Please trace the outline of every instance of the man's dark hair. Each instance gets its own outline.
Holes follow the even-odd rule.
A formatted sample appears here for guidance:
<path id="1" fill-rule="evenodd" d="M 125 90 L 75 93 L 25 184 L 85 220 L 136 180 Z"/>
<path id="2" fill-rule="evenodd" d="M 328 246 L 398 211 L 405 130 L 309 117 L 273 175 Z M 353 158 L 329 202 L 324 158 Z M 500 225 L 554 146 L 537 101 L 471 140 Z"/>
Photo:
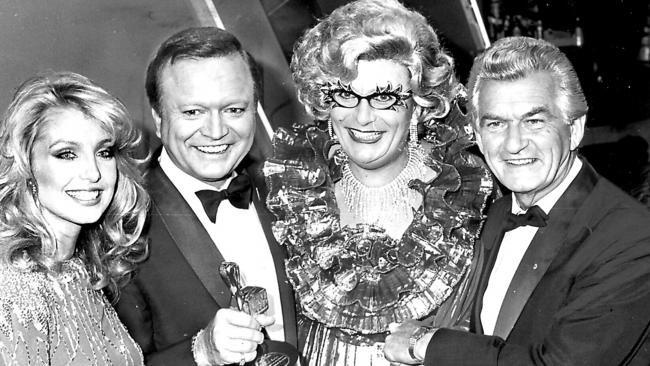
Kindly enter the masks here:
<path id="1" fill-rule="evenodd" d="M 183 30 L 171 36 L 160 46 L 155 56 L 148 65 L 146 77 L 145 86 L 150 105 L 158 115 L 162 116 L 161 103 L 160 74 L 167 63 L 172 64 L 178 60 L 224 57 L 238 53 L 248 65 L 254 85 L 254 98 L 257 102 L 259 95 L 259 74 L 257 66 L 251 56 L 243 50 L 239 41 L 235 36 L 224 30 L 214 27 L 198 27 Z"/>

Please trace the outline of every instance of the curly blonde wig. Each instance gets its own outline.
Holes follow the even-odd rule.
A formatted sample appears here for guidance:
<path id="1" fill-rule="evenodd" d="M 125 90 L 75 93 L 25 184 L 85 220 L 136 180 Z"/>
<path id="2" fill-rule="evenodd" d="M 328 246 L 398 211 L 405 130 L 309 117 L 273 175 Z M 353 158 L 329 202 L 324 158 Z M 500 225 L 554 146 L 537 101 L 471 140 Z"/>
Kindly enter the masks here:
<path id="1" fill-rule="evenodd" d="M 424 111 L 420 115 L 420 121 L 444 117 L 449 110 L 450 96 L 460 87 L 454 75 L 453 60 L 442 48 L 437 35 L 424 16 L 417 12 L 406 8 L 396 0 L 358 0 L 338 8 L 312 28 L 307 31 L 295 46 L 291 63 L 293 78 L 297 86 L 299 99 L 305 106 L 308 112 L 318 120 L 327 120 L 331 106 L 323 96 L 321 89 L 324 85 L 350 82 L 356 78 L 358 60 L 373 60 L 384 59 L 397 62 L 405 66 L 410 71 L 414 100 Z"/>

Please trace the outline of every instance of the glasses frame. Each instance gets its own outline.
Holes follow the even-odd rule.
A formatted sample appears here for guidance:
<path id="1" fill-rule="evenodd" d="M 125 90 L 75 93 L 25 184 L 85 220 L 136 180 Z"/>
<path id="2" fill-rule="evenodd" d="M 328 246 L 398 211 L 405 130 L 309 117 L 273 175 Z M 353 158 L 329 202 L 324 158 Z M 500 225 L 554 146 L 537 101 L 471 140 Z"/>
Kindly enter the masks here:
<path id="1" fill-rule="evenodd" d="M 362 99 L 367 100 L 369 105 L 374 109 L 379 110 L 392 110 L 396 111 L 398 107 L 407 108 L 406 101 L 413 96 L 412 90 L 402 91 L 402 84 L 395 88 L 394 88 L 389 81 L 385 87 L 377 86 L 375 92 L 372 93 L 365 96 L 360 95 L 353 91 L 349 83 L 344 84 L 339 81 L 336 83 L 328 83 L 320 88 L 321 91 L 324 97 L 324 103 L 347 109 L 357 108 Z M 373 105 L 373 98 L 379 95 L 389 95 L 395 98 L 395 100 L 392 104 L 382 108 L 379 108 Z M 356 104 L 348 106 L 342 104 L 336 100 L 335 93 L 345 92 L 353 95 L 356 99 Z"/>

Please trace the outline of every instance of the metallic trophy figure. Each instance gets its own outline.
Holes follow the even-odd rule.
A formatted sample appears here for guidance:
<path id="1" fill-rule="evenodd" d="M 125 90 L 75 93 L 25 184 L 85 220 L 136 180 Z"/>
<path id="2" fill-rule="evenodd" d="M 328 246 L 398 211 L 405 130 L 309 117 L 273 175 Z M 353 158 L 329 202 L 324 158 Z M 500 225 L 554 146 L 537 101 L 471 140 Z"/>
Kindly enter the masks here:
<path id="1" fill-rule="evenodd" d="M 264 288 L 255 286 L 247 286 L 242 288 L 239 266 L 233 262 L 222 262 L 219 269 L 220 275 L 229 288 L 235 300 L 238 310 L 242 311 L 252 316 L 266 312 L 269 307 L 267 293 Z M 289 366 L 290 361 L 290 357 L 280 352 L 270 352 L 266 351 L 255 360 L 255 366 Z M 239 365 L 245 365 L 243 361 Z"/>
<path id="2" fill-rule="evenodd" d="M 242 288 L 240 273 L 238 265 L 232 262 L 223 262 L 220 267 L 219 271 L 222 278 L 229 287 L 234 297 L 237 304 L 238 310 L 242 311 L 250 315 L 261 314 L 268 310 L 268 300 L 266 291 L 264 288 L 253 286 L 247 286 Z"/>

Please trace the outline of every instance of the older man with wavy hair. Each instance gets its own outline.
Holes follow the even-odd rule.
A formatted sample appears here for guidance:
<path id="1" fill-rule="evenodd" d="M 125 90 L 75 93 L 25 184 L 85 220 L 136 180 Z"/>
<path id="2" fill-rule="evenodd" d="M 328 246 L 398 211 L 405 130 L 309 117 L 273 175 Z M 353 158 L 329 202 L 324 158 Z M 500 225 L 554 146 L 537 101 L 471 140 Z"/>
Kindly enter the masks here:
<path id="1" fill-rule="evenodd" d="M 521 37 L 500 39 L 475 60 L 470 76 L 469 87 L 477 143 L 493 173 L 512 193 L 501 198 L 492 205 L 480 240 L 486 254 L 472 319 L 473 333 L 449 329 L 429 329 L 414 321 L 393 326 L 384 351 L 388 359 L 408 364 L 447 365 L 648 365 L 650 359 L 646 342 L 650 316 L 650 211 L 598 174 L 577 151 L 585 129 L 587 103 L 571 63 L 559 49 L 545 41 Z"/>

